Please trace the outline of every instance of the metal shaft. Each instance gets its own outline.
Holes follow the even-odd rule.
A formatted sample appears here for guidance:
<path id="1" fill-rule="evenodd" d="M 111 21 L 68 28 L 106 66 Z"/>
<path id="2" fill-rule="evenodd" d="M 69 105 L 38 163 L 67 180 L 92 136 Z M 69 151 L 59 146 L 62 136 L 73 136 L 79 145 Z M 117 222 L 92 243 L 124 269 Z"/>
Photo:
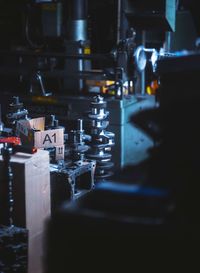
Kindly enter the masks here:
<path id="1" fill-rule="evenodd" d="M 112 174 L 111 170 L 113 166 L 113 162 L 110 161 L 112 156 L 110 152 L 111 148 L 114 144 L 114 133 L 105 130 L 109 123 L 107 120 L 109 113 L 106 109 L 107 105 L 106 101 L 104 101 L 104 98 L 98 95 L 98 96 L 94 97 L 91 103 L 91 110 L 88 116 L 91 121 L 91 131 L 90 129 L 91 138 L 90 149 L 86 155 L 88 159 L 96 160 L 96 165 L 95 178 L 100 179 L 108 177 Z"/>

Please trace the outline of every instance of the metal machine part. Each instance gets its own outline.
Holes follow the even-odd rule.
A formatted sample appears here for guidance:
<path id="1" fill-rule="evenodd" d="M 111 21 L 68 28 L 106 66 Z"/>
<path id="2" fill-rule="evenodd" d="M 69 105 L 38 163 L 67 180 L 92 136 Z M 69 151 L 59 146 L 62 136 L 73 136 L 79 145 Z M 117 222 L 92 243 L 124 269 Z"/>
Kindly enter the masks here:
<path id="1" fill-rule="evenodd" d="M 8 273 L 12 272 L 19 273 L 27 273 L 28 261 L 28 230 L 20 227 L 11 226 L 13 227 L 1 226 L 0 224 L 0 240 L 1 244 L 0 251 L 0 272 L 3 273 Z"/>
<path id="2" fill-rule="evenodd" d="M 96 160 L 97 164 L 96 168 L 95 177 L 96 179 L 105 178 L 111 176 L 112 174 L 111 170 L 114 164 L 110 161 L 112 156 L 110 152 L 111 148 L 115 144 L 114 140 L 115 134 L 106 130 L 109 123 L 107 119 L 110 113 L 106 109 L 107 103 L 104 98 L 98 95 L 99 96 L 95 96 L 91 102 L 91 110 L 88 116 L 91 122 L 90 124 L 91 128 L 90 132 L 91 136 L 90 150 L 86 153 L 86 158 Z"/>
<path id="3" fill-rule="evenodd" d="M 107 130 L 112 132 L 117 136 L 115 139 L 115 146 L 112 150 L 112 160 L 114 163 L 114 170 L 119 169 L 131 164 L 137 164 L 148 157 L 148 151 L 154 144 L 153 140 L 145 133 L 133 124 L 130 122 L 132 116 L 141 111 L 157 107 L 157 103 L 154 96 L 145 95 L 144 97 L 138 96 L 125 96 L 121 99 L 116 99 L 112 97 L 108 97 L 105 99 L 107 103 L 107 108 L 109 111 L 109 123 Z M 62 97 L 53 97 L 51 98 L 45 97 L 41 99 L 41 97 L 28 98 L 24 98 L 24 102 L 28 107 L 30 115 L 39 117 L 44 116 L 46 117 L 52 113 L 55 113 L 56 117 L 59 119 L 60 123 L 67 127 L 71 125 L 70 129 L 75 129 L 74 124 L 78 119 L 82 119 L 84 112 L 88 116 L 88 110 L 92 97 L 84 96 L 64 96 Z M 84 117 L 84 128 L 86 133 L 90 136 L 91 125 L 90 127 L 91 119 Z"/>
<path id="4" fill-rule="evenodd" d="M 7 143 L 3 143 L 3 147 L 1 150 L 0 154 L 2 154 L 3 160 L 3 170 L 1 175 L 0 188 L 0 205 L 1 209 L 0 226 L 0 240 L 1 244 L 0 251 L 0 272 L 4 273 L 13 272 L 19 273 L 23 273 L 27 272 L 28 251 L 28 230 L 14 226 L 13 217 L 14 210 L 13 207 L 14 203 L 13 192 L 13 174 L 10 161 L 13 151 L 12 147 Z"/>
<path id="5" fill-rule="evenodd" d="M 38 94 L 38 93 L 43 96 L 49 96 L 53 94 L 51 92 L 47 92 L 45 88 L 43 79 L 40 71 L 37 71 L 36 73 L 32 75 L 31 81 L 30 90 L 29 89 L 30 94 Z"/>
<path id="6" fill-rule="evenodd" d="M 61 205 L 63 201 L 73 200 L 79 197 L 86 192 L 91 190 L 94 186 L 94 175 L 96 164 L 94 160 L 85 159 L 85 153 L 90 147 L 84 143 L 90 139 L 90 136 L 85 134 L 83 128 L 83 120 L 78 118 L 77 123 L 77 129 L 71 131 L 65 135 L 65 156 L 64 160 L 58 160 L 56 164 L 50 164 L 51 182 L 51 200 L 52 214 Z M 50 124 L 48 128 L 54 129 L 59 128 L 57 119 L 55 119 L 55 115 L 51 115 L 51 120 Z M 55 161 L 55 149 L 51 148 L 48 149 L 50 153 L 51 163 Z"/>
<path id="7" fill-rule="evenodd" d="M 84 86 L 84 80 L 80 77 L 80 73 L 82 73 L 85 71 L 91 70 L 91 61 L 89 60 L 84 60 L 81 56 L 88 55 L 84 53 L 88 50 L 90 51 L 90 46 L 88 41 L 79 40 L 81 41 L 66 40 L 65 43 L 65 49 L 66 53 L 73 55 L 79 56 L 80 54 L 80 58 L 68 59 L 66 59 L 64 67 L 65 78 L 64 79 L 64 89 L 68 90 L 69 93 L 79 93 L 83 90 Z"/>
<path id="8" fill-rule="evenodd" d="M 72 20 L 70 23 L 71 30 L 70 37 L 72 40 L 77 41 L 82 40 L 86 40 L 87 34 L 86 29 L 87 31 L 87 25 L 86 20 L 80 19 L 78 20 Z"/>
<path id="9" fill-rule="evenodd" d="M 139 71 L 143 71 L 145 69 L 147 60 L 144 48 L 143 46 L 139 46 L 139 48 L 138 46 L 134 53 L 134 57 L 136 66 Z"/>
<path id="10" fill-rule="evenodd" d="M 80 160 L 75 162 L 69 166 L 66 162 L 59 162 L 61 163 L 56 165 L 52 164 L 50 165 L 51 183 L 51 197 L 52 215 L 58 207 L 65 201 L 74 200 L 78 198 L 87 192 L 93 189 L 94 185 L 94 174 L 96 165 L 95 161 L 91 160 Z"/>
<path id="11" fill-rule="evenodd" d="M 139 46 L 134 53 L 134 58 L 136 67 L 138 71 L 144 71 L 147 65 L 149 62 L 152 68 L 152 72 L 155 73 L 157 69 L 157 64 L 159 61 L 160 60 L 165 59 L 171 57 L 181 56 L 185 55 L 185 51 L 181 52 L 169 52 L 164 49 L 165 48 L 160 48 L 160 50 L 159 51 L 154 48 L 146 48 L 143 46 Z"/>
<path id="12" fill-rule="evenodd" d="M 164 31 L 175 31 L 176 14 L 177 2 L 176 0 L 158 0 L 146 1 L 134 0 L 136 1 L 125 0 L 124 2 L 123 11 L 128 21 L 137 28 L 145 30 L 154 29 L 158 28 Z"/>
<path id="13" fill-rule="evenodd" d="M 45 5 L 41 5 L 42 13 L 42 22 L 43 34 L 45 37 L 54 38 L 61 37 L 62 33 L 62 29 L 63 11 L 63 4 L 62 2 L 48 1 L 40 1 L 42 2 L 46 2 Z M 49 4 L 46 3 L 49 2 Z"/>
<path id="14" fill-rule="evenodd" d="M 4 147 L 0 149 L 0 155 L 2 155 L 3 161 L 3 167 L 0 182 L 0 207 L 2 211 L 1 210 L 0 219 L 0 224 L 1 224 L 12 227 L 14 224 L 14 213 L 13 180 L 13 174 L 11 164 L 11 155 L 17 152 L 29 153 L 32 154 L 34 153 L 38 150 L 34 148 L 30 148 L 19 145 L 19 139 L 14 137 L 6 138 L 0 138 L 0 145 Z"/>
<path id="15" fill-rule="evenodd" d="M 66 23 L 67 27 L 65 45 L 65 52 L 69 54 L 86 54 L 86 51 L 90 50 L 89 42 L 87 36 L 87 18 L 88 14 L 87 7 L 87 0 L 71 0 L 66 2 L 66 9 L 67 13 L 66 17 L 68 18 Z M 91 65 L 90 61 L 88 61 L 81 59 L 75 59 L 71 60 L 67 59 L 65 63 L 64 68 L 66 75 L 64 82 L 64 89 L 68 90 L 68 92 L 75 92 L 74 90 L 78 91 L 78 93 L 83 90 L 84 86 L 84 81 L 78 76 L 78 72 L 91 69 Z M 77 77 L 74 78 L 68 77 L 69 71 L 77 74 Z"/>
<path id="16" fill-rule="evenodd" d="M 2 121 L 2 117 L 1 108 L 1 103 L 0 106 L 0 135 L 3 130 L 4 128 L 4 125 Z"/>
<path id="17" fill-rule="evenodd" d="M 50 119 L 49 123 L 46 127 L 46 129 L 56 129 L 63 128 L 63 126 L 59 126 L 59 122 L 55 115 L 50 115 Z"/>
<path id="18" fill-rule="evenodd" d="M 135 76 L 135 71 L 133 54 L 136 48 L 136 44 L 135 40 L 136 36 L 136 31 L 132 28 L 130 28 L 127 34 L 127 35 L 126 39 L 123 39 L 119 41 L 115 49 L 112 50 L 111 53 L 115 61 L 115 66 L 119 71 L 119 67 L 122 71 L 122 76 L 121 78 L 123 82 L 133 80 Z"/>
<path id="19" fill-rule="evenodd" d="M 3 158 L 3 181 L 1 181 L 1 185 L 0 187 L 2 195 L 1 201 L 1 205 L 4 209 L 3 208 L 4 213 L 2 213 L 2 219 L 0 219 L 2 224 L 9 226 L 13 226 L 13 206 L 14 202 L 13 197 L 13 175 L 10 161 L 12 152 L 12 148 L 7 145 L 7 142 L 2 145 L 5 146 L 1 149 L 1 153 Z"/>
<path id="20" fill-rule="evenodd" d="M 66 150 L 68 150 L 68 156 L 73 162 L 81 160 L 82 162 L 85 158 L 85 154 L 87 150 L 88 152 L 89 146 L 85 144 L 85 141 L 90 139 L 90 136 L 85 134 L 83 128 L 83 121 L 82 119 L 78 119 L 77 122 L 77 128 L 76 130 L 72 130 L 68 133 L 68 137 L 66 145 Z"/>
<path id="21" fill-rule="evenodd" d="M 9 112 L 6 117 L 7 119 L 8 124 L 12 126 L 12 127 L 15 126 L 16 121 L 20 120 L 21 119 L 27 119 L 28 113 L 28 111 L 27 110 L 23 108 L 23 103 L 19 101 L 19 97 L 15 96 L 17 97 L 13 97 L 13 101 L 9 106 Z"/>
<path id="22" fill-rule="evenodd" d="M 78 41 L 82 40 L 83 41 L 87 40 L 87 17 L 88 13 L 87 8 L 87 0 L 69 0 L 71 1 L 67 1 L 67 19 L 68 17 L 67 24 L 68 28 L 67 29 L 67 39 L 70 40 L 74 41 Z"/>

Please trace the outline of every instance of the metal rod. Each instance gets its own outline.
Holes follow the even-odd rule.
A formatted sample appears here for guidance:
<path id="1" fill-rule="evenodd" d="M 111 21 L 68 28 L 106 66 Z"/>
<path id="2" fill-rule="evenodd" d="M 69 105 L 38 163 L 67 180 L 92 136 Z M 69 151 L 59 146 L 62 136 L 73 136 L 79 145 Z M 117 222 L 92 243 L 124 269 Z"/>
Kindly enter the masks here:
<path id="1" fill-rule="evenodd" d="M 19 56 L 19 55 L 24 57 L 27 56 L 34 56 L 50 58 L 53 57 L 61 58 L 78 59 L 95 59 L 104 60 L 113 59 L 112 55 L 110 54 L 71 54 L 52 52 L 36 52 L 28 51 L 30 52 L 24 51 L 0 51 L 0 56 L 10 55 Z"/>
<path id="2" fill-rule="evenodd" d="M 42 71 L 40 72 L 42 77 L 60 78 L 69 77 L 77 78 L 77 76 L 83 79 L 87 78 L 97 80 L 103 80 L 107 79 L 114 80 L 114 75 L 106 75 L 105 72 L 101 71 L 100 72 L 84 71 L 78 71 L 75 73 L 70 73 L 66 75 L 66 73 L 62 70 L 56 70 L 58 69 L 51 71 Z M 26 76 L 24 75 L 30 76 L 31 70 L 31 68 L 29 72 L 27 69 L 23 68 L 24 69 L 12 68 L 4 68 L 0 67 L 0 75 L 12 76 L 13 75 L 21 75 Z"/>
<path id="3" fill-rule="evenodd" d="M 145 95 L 146 86 L 145 85 L 145 71 L 144 69 L 141 73 L 141 95 Z M 142 31 L 142 44 L 145 48 L 146 42 L 146 32 L 144 31 Z"/>
<path id="4" fill-rule="evenodd" d="M 120 31 L 121 33 L 121 0 L 118 0 L 118 4 L 117 17 L 117 44 L 118 44 L 121 38 Z"/>
<path id="5" fill-rule="evenodd" d="M 2 116 L 1 107 L 1 103 L 0 105 L 0 132 L 3 131 L 4 125 L 2 121 Z"/>
<path id="6" fill-rule="evenodd" d="M 172 33 L 168 31 L 168 32 L 165 33 L 165 38 L 164 49 L 166 52 L 170 52 L 171 50 L 171 39 Z"/>

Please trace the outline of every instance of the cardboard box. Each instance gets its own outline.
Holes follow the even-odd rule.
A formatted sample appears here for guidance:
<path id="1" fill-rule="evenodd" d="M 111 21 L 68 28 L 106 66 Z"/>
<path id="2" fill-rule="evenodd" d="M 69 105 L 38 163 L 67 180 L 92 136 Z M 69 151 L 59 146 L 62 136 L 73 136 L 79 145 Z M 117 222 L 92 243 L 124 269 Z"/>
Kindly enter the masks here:
<path id="1" fill-rule="evenodd" d="M 56 146 L 55 149 L 56 149 L 55 152 L 55 158 L 56 160 L 60 160 L 64 159 L 64 153 L 65 149 L 64 145 L 60 145 L 62 146 Z"/>
<path id="2" fill-rule="evenodd" d="M 16 133 L 21 139 L 22 145 L 25 145 L 41 149 L 46 148 L 51 148 L 55 147 L 56 149 L 56 159 L 64 159 L 64 129 L 62 128 L 47 130 L 45 130 L 45 118 L 43 117 L 39 117 L 41 118 L 36 118 L 28 120 L 20 120 L 17 122 L 16 129 Z"/>

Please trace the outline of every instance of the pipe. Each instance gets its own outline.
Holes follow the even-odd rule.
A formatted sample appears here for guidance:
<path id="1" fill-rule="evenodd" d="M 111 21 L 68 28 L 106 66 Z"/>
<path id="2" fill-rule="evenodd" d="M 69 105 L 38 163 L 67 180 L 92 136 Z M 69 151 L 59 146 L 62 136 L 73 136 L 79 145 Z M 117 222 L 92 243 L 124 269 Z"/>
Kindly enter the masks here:
<path id="1" fill-rule="evenodd" d="M 88 4 L 87 0 L 72 0 L 67 3 L 67 39 L 73 41 L 78 41 L 83 40 L 81 41 L 87 40 L 87 22 L 88 8 Z"/>

